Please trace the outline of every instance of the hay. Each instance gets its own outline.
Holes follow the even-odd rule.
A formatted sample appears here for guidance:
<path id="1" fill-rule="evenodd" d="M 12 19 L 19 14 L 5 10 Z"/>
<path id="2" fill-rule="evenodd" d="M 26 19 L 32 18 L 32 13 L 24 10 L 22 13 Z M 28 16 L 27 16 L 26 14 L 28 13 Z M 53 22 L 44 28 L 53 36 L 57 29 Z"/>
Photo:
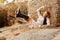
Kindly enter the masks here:
<path id="1" fill-rule="evenodd" d="M 37 13 L 36 10 L 40 7 L 46 5 L 48 6 L 48 9 L 47 9 L 51 14 L 51 23 L 52 25 L 56 25 L 57 23 L 57 14 L 56 16 L 57 12 L 58 7 L 59 9 L 57 1 L 59 0 L 36 0 L 38 1 L 34 0 L 30 0 L 29 3 L 28 8 L 28 12 L 30 15 L 31 13 L 33 17 L 36 21 L 37 20 L 37 16 L 38 17 L 36 13 Z M 45 7 L 45 9 L 46 9 L 46 8 Z"/>
<path id="2" fill-rule="evenodd" d="M 4 8 L 0 7 L 0 27 L 5 26 L 3 25 L 7 25 L 7 12 Z"/>
<path id="3" fill-rule="evenodd" d="M 16 17 L 16 12 L 17 8 L 20 7 L 21 13 L 27 13 L 27 3 L 25 2 L 17 3 L 11 2 L 13 3 L 10 3 L 2 7 L 0 7 L 0 26 L 7 26 L 5 25 L 10 26 L 14 24 L 16 19 L 15 19 Z M 11 16 L 15 17 L 15 18 L 11 18 L 10 16 Z"/>
<path id="4" fill-rule="evenodd" d="M 24 2 L 20 2 L 22 3 L 10 3 L 5 6 L 9 6 L 6 8 L 8 8 L 7 12 L 8 14 L 8 18 L 7 18 L 9 22 L 8 23 L 9 25 L 13 25 L 14 23 L 14 22 L 16 19 L 15 20 L 16 17 L 16 11 L 18 7 L 20 7 L 21 13 L 27 13 L 27 5 L 26 4 L 28 3 Z M 9 15 L 13 16 L 14 18 L 10 18 Z"/>

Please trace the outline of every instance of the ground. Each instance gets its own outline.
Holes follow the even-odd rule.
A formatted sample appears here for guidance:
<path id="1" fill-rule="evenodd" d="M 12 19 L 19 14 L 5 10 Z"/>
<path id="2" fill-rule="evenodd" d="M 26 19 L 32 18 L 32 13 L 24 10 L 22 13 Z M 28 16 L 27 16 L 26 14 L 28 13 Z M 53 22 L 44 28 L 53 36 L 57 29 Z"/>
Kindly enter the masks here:
<path id="1" fill-rule="evenodd" d="M 26 24 L 21 24 L 17 23 L 9 27 L 0 28 L 0 40 L 51 40 L 58 36 L 60 36 L 60 29 L 53 29 L 55 28 L 51 29 L 47 29 L 49 28 L 44 29 L 36 28 L 32 29 L 28 28 L 28 25 Z M 23 27 L 23 25 L 24 25 L 24 26 Z"/>

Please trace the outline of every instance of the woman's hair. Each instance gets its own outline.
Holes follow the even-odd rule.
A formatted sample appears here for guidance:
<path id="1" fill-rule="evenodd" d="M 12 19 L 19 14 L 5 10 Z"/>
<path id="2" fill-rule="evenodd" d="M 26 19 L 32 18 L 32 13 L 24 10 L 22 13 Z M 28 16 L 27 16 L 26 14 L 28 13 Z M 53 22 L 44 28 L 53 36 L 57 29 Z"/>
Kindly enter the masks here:
<path id="1" fill-rule="evenodd" d="M 46 11 L 47 13 L 46 17 L 49 17 L 50 19 L 51 15 L 49 11 Z M 42 14 L 40 15 L 43 15 L 45 11 L 38 11 Z"/>
<path id="2" fill-rule="evenodd" d="M 47 11 L 47 16 L 46 17 L 50 18 L 51 16 L 49 11 Z"/>

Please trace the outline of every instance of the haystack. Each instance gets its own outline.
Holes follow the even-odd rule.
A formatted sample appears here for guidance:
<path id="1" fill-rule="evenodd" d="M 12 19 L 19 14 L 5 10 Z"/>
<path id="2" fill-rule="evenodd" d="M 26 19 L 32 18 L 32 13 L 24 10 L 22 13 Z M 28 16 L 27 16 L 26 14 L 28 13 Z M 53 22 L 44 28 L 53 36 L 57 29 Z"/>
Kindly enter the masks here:
<path id="1" fill-rule="evenodd" d="M 40 7 L 46 5 L 48 6 L 48 11 L 50 12 L 51 16 L 51 25 L 55 25 L 56 27 L 57 23 L 59 23 L 60 25 L 59 20 L 60 20 L 58 16 L 60 15 L 60 10 L 59 12 L 60 8 L 60 1 L 58 0 L 36 0 L 38 1 L 34 0 L 30 0 L 28 4 L 29 4 L 28 7 L 28 13 L 32 14 L 32 17 L 36 20 L 38 16 L 37 17 L 37 13 L 36 10 Z M 58 17 L 58 18 L 57 19 L 57 17 Z M 57 22 L 57 21 L 58 21 L 58 22 Z"/>
<path id="2" fill-rule="evenodd" d="M 4 7 L 0 7 L 0 27 L 4 27 L 2 26 L 7 25 L 7 12 L 5 8 Z"/>
<path id="3" fill-rule="evenodd" d="M 16 11 L 18 7 L 20 7 L 21 13 L 27 13 L 27 3 L 25 2 L 15 3 L 14 2 L 10 3 L 5 5 L 6 6 L 0 7 L 0 26 L 3 27 L 1 26 L 6 26 L 6 25 L 10 26 L 14 24 L 16 19 Z M 13 16 L 15 18 L 12 18 Z M 10 17 L 11 15 L 12 17 Z"/>
<path id="4" fill-rule="evenodd" d="M 8 23 L 9 25 L 13 25 L 15 22 L 16 18 L 16 12 L 17 8 L 20 7 L 21 13 L 27 13 L 27 3 L 25 2 L 17 3 L 19 2 L 15 3 L 10 3 L 6 5 L 7 9 L 7 11 L 8 15 L 7 13 L 8 17 L 7 15 L 8 19 L 7 17 Z M 15 17 L 15 18 L 11 18 L 10 16 L 11 16 Z"/>

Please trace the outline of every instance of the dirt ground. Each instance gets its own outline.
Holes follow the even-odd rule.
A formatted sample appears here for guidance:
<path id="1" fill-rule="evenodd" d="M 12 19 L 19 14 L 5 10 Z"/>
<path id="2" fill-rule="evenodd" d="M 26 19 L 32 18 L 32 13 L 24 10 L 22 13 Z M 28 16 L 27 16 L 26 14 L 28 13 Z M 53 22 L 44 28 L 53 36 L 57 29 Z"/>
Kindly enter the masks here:
<path id="1" fill-rule="evenodd" d="M 27 24 L 21 24 L 17 23 L 9 27 L 6 27 L 0 28 L 0 40 L 38 40 L 36 39 L 41 40 L 51 40 L 56 37 L 57 37 L 58 34 L 60 37 L 60 29 L 54 29 L 56 28 L 48 29 L 49 28 L 44 29 L 36 28 L 30 29 Z"/>

